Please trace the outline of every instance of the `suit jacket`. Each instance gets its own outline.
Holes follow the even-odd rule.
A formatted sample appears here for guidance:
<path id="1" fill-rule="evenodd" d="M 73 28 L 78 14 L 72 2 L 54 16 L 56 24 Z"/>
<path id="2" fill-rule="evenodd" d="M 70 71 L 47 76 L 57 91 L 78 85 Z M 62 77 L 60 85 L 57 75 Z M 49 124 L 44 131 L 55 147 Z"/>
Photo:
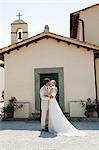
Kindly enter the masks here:
<path id="1" fill-rule="evenodd" d="M 41 100 L 44 100 L 48 101 L 49 100 L 49 96 L 48 98 L 50 90 L 50 86 L 47 87 L 45 84 L 40 90 L 40 96 Z"/>

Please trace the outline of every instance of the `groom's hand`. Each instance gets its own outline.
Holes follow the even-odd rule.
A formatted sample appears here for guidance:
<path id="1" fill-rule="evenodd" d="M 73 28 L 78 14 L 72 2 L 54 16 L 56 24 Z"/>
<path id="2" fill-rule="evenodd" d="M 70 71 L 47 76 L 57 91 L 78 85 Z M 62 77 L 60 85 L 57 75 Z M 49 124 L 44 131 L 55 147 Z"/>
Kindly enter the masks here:
<path id="1" fill-rule="evenodd" d="M 48 97 L 48 95 L 43 95 L 46 97 Z"/>

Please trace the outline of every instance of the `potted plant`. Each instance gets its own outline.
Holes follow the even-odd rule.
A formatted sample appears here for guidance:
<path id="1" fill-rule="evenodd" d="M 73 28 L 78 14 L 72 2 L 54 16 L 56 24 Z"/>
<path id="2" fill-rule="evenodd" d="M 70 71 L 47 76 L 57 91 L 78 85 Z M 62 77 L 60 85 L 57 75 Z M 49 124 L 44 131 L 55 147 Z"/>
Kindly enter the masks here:
<path id="1" fill-rule="evenodd" d="M 5 108 L 4 106 L 4 117 L 7 118 L 13 118 L 14 112 L 15 110 L 23 107 L 22 103 L 21 105 L 17 105 L 17 99 L 15 97 L 11 97 L 11 99 L 10 99 L 8 104 Z"/>
<path id="2" fill-rule="evenodd" d="M 99 100 L 96 100 L 97 108 L 97 114 L 99 118 Z"/>
<path id="3" fill-rule="evenodd" d="M 84 113 L 86 117 L 96 117 L 97 115 L 97 107 L 96 100 L 91 100 L 92 99 L 88 98 L 85 104 L 81 99 L 82 108 L 83 106 L 85 109 L 85 113 Z"/>
<path id="4" fill-rule="evenodd" d="M 5 119 L 6 118 L 13 118 L 13 115 L 15 110 L 14 105 L 12 105 L 9 101 L 9 105 L 8 103 L 7 107 L 4 108 Z"/>
<path id="5" fill-rule="evenodd" d="M 2 99 L 4 99 L 4 89 L 1 94 Z"/>

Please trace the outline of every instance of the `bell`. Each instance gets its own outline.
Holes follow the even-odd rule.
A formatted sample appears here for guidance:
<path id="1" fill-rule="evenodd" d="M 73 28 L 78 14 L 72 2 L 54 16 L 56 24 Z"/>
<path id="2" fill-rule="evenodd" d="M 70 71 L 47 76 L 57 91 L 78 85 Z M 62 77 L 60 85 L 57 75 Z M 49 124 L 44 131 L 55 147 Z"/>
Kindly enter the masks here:
<path id="1" fill-rule="evenodd" d="M 19 32 L 19 36 L 18 39 L 22 39 L 22 34 L 23 33 Z"/>

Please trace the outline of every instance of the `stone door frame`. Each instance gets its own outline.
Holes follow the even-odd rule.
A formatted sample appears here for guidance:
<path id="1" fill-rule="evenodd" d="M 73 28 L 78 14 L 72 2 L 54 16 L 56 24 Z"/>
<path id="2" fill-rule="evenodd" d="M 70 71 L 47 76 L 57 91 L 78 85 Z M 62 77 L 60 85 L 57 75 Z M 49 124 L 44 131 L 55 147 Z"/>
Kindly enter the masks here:
<path id="1" fill-rule="evenodd" d="M 40 113 L 40 92 L 39 94 L 40 88 L 40 74 L 45 74 L 54 73 L 58 73 L 59 83 L 59 102 L 62 109 L 64 112 L 64 68 L 62 67 L 58 67 L 56 68 L 36 68 L 34 69 L 35 83 L 35 113 Z"/>

